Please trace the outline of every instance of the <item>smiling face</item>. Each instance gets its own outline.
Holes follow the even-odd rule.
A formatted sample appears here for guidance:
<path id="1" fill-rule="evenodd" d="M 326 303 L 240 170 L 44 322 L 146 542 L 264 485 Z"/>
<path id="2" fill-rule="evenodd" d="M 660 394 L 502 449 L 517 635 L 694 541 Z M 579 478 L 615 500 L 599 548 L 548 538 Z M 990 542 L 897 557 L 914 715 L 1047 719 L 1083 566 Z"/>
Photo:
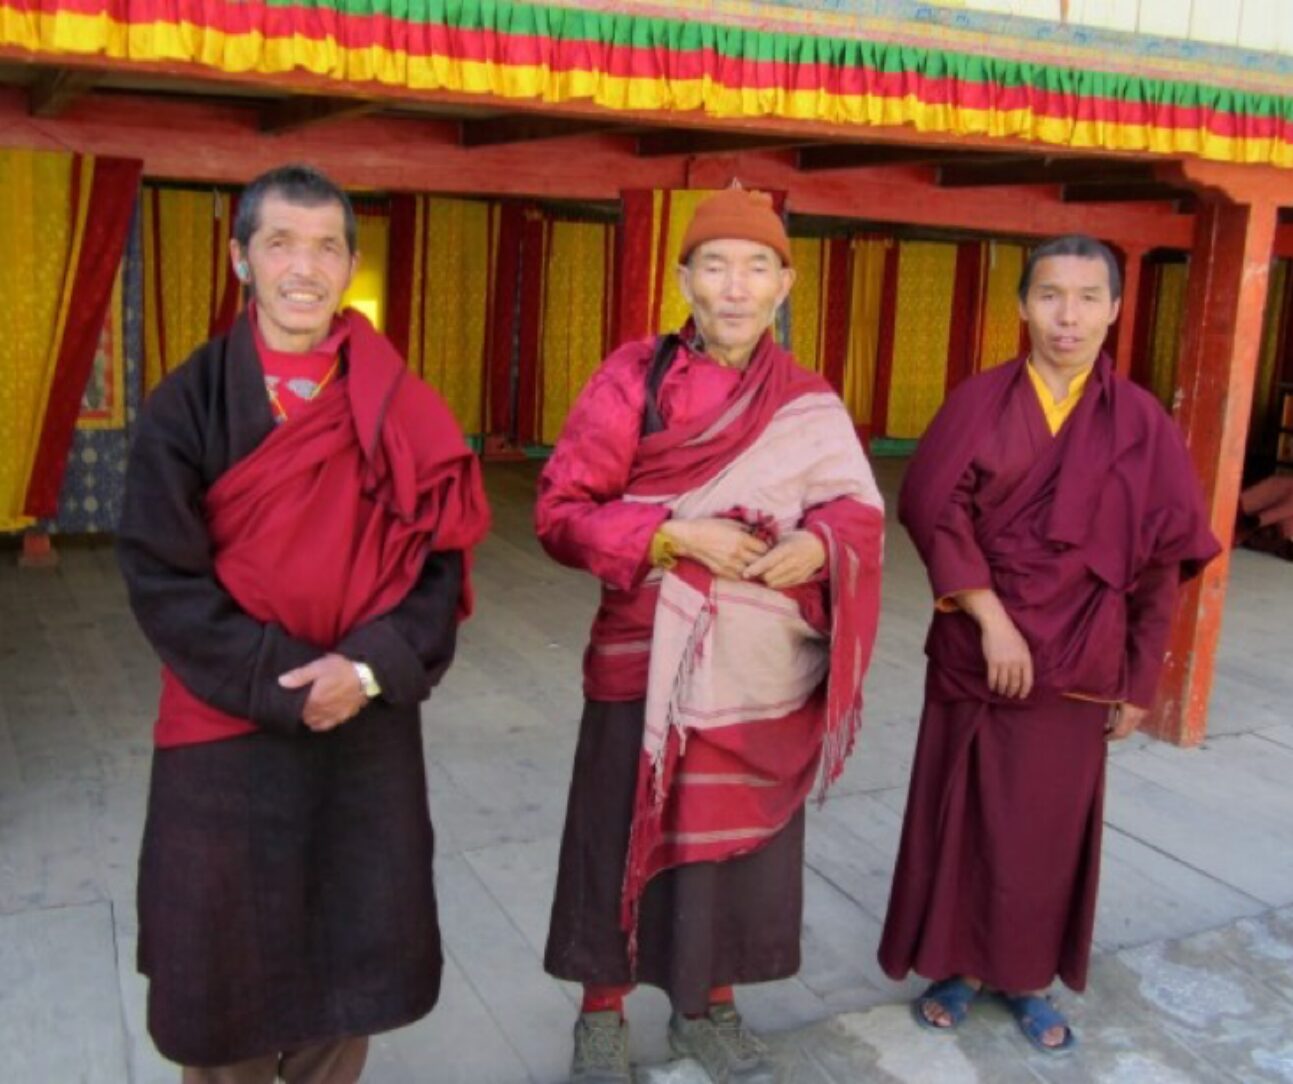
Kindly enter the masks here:
<path id="1" fill-rule="evenodd" d="M 236 269 L 241 261 L 248 265 L 250 286 L 257 306 L 259 330 L 269 348 L 287 352 L 307 352 L 326 338 L 341 299 L 356 269 L 359 255 L 351 252 L 346 240 L 344 211 L 340 203 L 327 202 L 311 206 L 289 202 L 272 189 L 261 200 L 257 225 L 245 249 L 234 240 L 230 247 Z"/>
<path id="2" fill-rule="evenodd" d="M 1064 255 L 1044 257 L 1034 267 L 1026 295 L 1020 303 L 1020 316 L 1028 325 L 1034 364 L 1073 376 L 1092 365 L 1098 356 L 1109 327 L 1118 316 L 1120 301 L 1112 297 L 1108 268 L 1101 258 Z"/>
<path id="3" fill-rule="evenodd" d="M 794 270 L 783 266 L 776 252 L 770 247 L 750 241 L 721 239 L 705 242 L 693 251 L 687 264 L 679 267 L 679 285 L 690 307 L 694 321 L 709 354 L 726 364 L 742 366 L 749 358 L 764 331 L 772 324 L 777 309 L 785 299 L 794 281 Z"/>

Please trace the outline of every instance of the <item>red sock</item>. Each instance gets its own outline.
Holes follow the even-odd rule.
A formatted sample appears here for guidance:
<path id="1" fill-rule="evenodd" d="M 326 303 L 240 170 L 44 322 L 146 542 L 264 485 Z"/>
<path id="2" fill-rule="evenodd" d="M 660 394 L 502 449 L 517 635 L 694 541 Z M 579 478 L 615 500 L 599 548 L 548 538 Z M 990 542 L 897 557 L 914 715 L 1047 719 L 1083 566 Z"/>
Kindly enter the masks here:
<path id="1" fill-rule="evenodd" d="M 734 1003 L 734 988 L 730 986 L 715 987 L 710 990 L 708 998 L 708 1003 L 710 1007 L 721 1005 L 725 1005 Z"/>
<path id="2" fill-rule="evenodd" d="M 624 998 L 634 990 L 634 985 L 615 986 L 611 985 L 585 984 L 581 1008 L 582 1013 L 614 1011 L 623 1016 Z"/>

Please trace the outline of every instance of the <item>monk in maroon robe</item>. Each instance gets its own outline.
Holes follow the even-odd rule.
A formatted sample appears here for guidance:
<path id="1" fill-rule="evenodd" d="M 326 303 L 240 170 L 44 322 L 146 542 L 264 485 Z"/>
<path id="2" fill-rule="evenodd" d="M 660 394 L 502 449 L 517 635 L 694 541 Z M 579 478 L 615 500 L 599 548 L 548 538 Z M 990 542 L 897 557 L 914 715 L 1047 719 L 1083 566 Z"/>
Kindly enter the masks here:
<path id="1" fill-rule="evenodd" d="M 1002 993 L 1027 1038 L 1045 1052 L 1070 1050 L 1076 1038 L 1044 992 L 1056 976 L 1079 992 L 1086 984 L 1098 881 L 1106 744 L 1131 734 L 1153 703 L 1179 583 L 1218 552 L 1180 433 L 1153 396 L 1115 374 L 1100 345 L 1118 313 L 1120 285 L 1112 253 L 1090 237 L 1072 236 L 1045 243 L 1030 255 L 1019 289 L 1021 315 L 1028 323 L 1032 353 L 970 379 L 952 393 L 923 438 L 904 479 L 899 512 L 928 570 L 937 605 L 927 642 L 926 697 L 893 887 L 879 955 L 884 970 L 896 980 L 913 970 L 936 981 L 913 1006 L 918 1024 L 955 1028 L 983 987 Z"/>
<path id="2" fill-rule="evenodd" d="M 694 317 L 679 334 L 623 346 L 606 359 L 579 397 L 540 481 L 535 525 L 544 546 L 558 561 L 596 574 L 604 586 L 584 664 L 585 709 L 580 728 L 545 961 L 550 974 L 584 984 L 571 1077 L 575 1084 L 631 1084 L 623 1001 L 637 981 L 665 989 L 674 1009 L 668 1035 L 675 1051 L 696 1058 L 716 1081 L 771 1082 L 775 1068 L 735 1008 L 732 985 L 788 977 L 799 968 L 805 799 L 818 776 L 826 783 L 838 776 L 861 719 L 861 686 L 876 627 L 883 514 L 871 472 L 840 397 L 776 345 L 767 329 L 793 281 L 788 240 L 767 196 L 733 188 L 701 203 L 683 241 L 679 275 Z"/>
<path id="3" fill-rule="evenodd" d="M 185 1084 L 352 1084 L 363 1070 L 369 1034 L 408 1024 L 430 1011 L 438 996 L 442 962 L 432 873 L 433 837 L 427 804 L 418 708 L 452 660 L 458 620 L 470 610 L 469 550 L 489 523 L 476 463 L 446 407 L 361 315 L 336 309 L 356 264 L 354 216 L 344 194 L 314 169 L 287 166 L 254 180 L 242 197 L 232 245 L 235 268 L 255 299 L 228 334 L 203 345 L 148 397 L 133 437 L 118 553 L 134 613 L 164 664 L 138 888 L 140 970 L 148 977 L 148 1028 L 161 1054 L 182 1065 Z"/>

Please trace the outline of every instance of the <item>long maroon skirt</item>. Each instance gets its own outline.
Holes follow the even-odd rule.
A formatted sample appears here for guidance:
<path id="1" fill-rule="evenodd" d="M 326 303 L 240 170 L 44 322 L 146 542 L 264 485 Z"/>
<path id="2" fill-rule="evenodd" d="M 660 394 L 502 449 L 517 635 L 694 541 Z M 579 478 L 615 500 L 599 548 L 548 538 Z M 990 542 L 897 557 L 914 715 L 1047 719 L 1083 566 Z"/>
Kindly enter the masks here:
<path id="1" fill-rule="evenodd" d="M 804 813 L 802 807 L 783 830 L 756 852 L 722 862 L 695 863 L 662 872 L 649 882 L 641 903 L 637 971 L 631 974 L 620 918 L 621 891 L 642 739 L 644 702 L 586 702 L 573 771 L 544 968 L 559 979 L 617 986 L 640 981 L 666 990 L 677 1012 L 704 1012 L 711 987 L 783 979 L 799 970 L 803 883 Z"/>
<path id="2" fill-rule="evenodd" d="M 926 695 L 899 854 L 878 957 L 888 976 L 901 980 L 911 970 L 936 981 L 953 975 L 973 975 L 995 989 L 1018 992 L 1047 988 L 1057 975 L 1069 987 L 1082 991 L 1087 980 L 1099 871 L 1108 705 L 1056 697 L 1043 706 L 1004 707 L 970 700 L 941 701 Z"/>

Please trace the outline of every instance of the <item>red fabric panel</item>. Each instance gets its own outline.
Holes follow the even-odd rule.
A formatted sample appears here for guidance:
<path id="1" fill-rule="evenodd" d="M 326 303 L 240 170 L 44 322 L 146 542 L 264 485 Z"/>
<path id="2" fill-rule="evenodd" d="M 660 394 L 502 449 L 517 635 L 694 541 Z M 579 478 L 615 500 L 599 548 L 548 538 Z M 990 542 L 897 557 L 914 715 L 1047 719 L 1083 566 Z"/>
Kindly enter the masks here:
<path id="1" fill-rule="evenodd" d="M 123 255 L 141 175 L 142 161 L 130 159 L 99 158 L 95 160 L 86 222 L 75 268 L 70 268 L 72 290 L 38 448 L 28 489 L 24 513 L 36 517 L 54 517 L 83 393 L 90 374 L 111 299 L 113 285 Z M 76 159 L 77 176 L 82 176 L 83 158 Z M 73 188 L 73 208 L 80 190 Z"/>
<path id="2" fill-rule="evenodd" d="M 390 196 L 390 229 L 388 255 L 387 322 L 386 333 L 400 355 L 407 360 L 410 343 L 412 308 L 415 300 L 412 296 L 416 255 L 420 239 L 415 236 L 417 216 L 417 196 L 399 193 Z"/>
<path id="3" fill-rule="evenodd" d="M 634 189 L 621 192 L 622 222 L 617 232 L 618 310 L 613 336 L 617 344 L 643 338 L 650 334 L 650 298 L 649 279 L 652 225 L 652 190 Z"/>
<path id="4" fill-rule="evenodd" d="M 517 431 L 517 420 L 514 414 L 511 379 L 512 375 L 513 349 L 518 320 L 517 309 L 518 275 L 521 264 L 524 208 L 521 204 L 508 203 L 501 205 L 499 213 L 499 234 L 490 289 L 491 297 L 487 331 L 489 338 L 486 349 L 488 412 L 484 415 L 487 433 L 511 435 Z"/>
<path id="5" fill-rule="evenodd" d="M 900 248 L 894 240 L 887 249 L 881 295 L 880 318 L 877 338 L 875 384 L 870 432 L 876 436 L 884 436 L 887 432 L 887 417 L 892 374 Z"/>
<path id="6" fill-rule="evenodd" d="M 521 293 L 516 430 L 518 443 L 534 444 L 538 440 L 539 372 L 538 361 L 541 343 L 546 257 L 547 224 L 539 211 L 529 208 L 523 212 L 521 268 Z"/>
<path id="7" fill-rule="evenodd" d="M 981 243 L 976 241 L 958 243 L 949 331 L 945 387 L 948 393 L 975 371 L 980 312 Z"/>
<path id="8" fill-rule="evenodd" d="M 837 393 L 842 392 L 850 327 L 852 284 L 851 237 L 831 238 L 827 243 L 828 289 L 823 305 L 823 332 L 821 338 L 823 354 L 823 375 Z"/>

